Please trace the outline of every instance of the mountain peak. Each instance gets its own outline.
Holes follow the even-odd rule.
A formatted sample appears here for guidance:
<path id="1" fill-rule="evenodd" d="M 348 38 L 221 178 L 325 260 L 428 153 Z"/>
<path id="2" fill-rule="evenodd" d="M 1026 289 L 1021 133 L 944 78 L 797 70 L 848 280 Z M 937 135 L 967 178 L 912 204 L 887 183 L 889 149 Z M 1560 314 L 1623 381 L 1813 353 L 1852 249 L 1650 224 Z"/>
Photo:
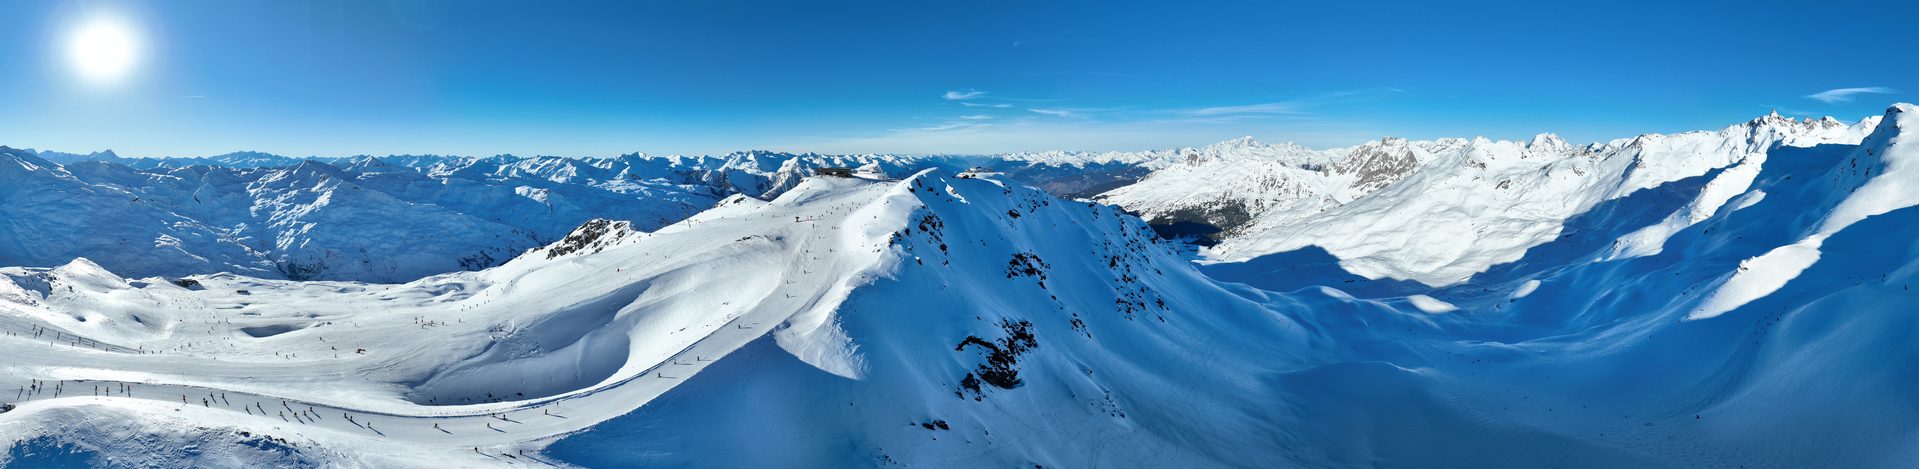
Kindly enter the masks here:
<path id="1" fill-rule="evenodd" d="M 1545 150 L 1551 150 L 1564 149 L 1571 146 L 1554 133 L 1539 133 L 1527 145 L 1528 149 Z"/>

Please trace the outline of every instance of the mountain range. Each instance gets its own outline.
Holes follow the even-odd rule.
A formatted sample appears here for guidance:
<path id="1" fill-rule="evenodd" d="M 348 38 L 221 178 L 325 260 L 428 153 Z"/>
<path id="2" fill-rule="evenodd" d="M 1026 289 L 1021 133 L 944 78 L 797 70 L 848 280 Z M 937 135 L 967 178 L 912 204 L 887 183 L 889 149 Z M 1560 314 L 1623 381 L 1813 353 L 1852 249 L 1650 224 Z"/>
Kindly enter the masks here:
<path id="1" fill-rule="evenodd" d="M 1384 139 L 1329 151 L 1243 139 L 1197 148 L 1131 153 L 1045 153 L 977 157 L 741 153 L 722 157 L 516 158 L 391 157 L 189 166 L 10 150 L 0 153 L 1 240 L 0 339 L 18 406 L 0 414 L 1 462 L 31 466 L 73 463 L 143 466 L 494 466 L 1489 467 L 1899 467 L 1919 458 L 1903 440 L 1919 423 L 1911 409 L 1914 283 L 1919 283 L 1919 183 L 1918 107 L 1902 104 L 1858 123 L 1767 116 L 1715 130 L 1573 145 L 1547 134 L 1528 141 Z M 857 167 L 853 177 L 814 176 L 819 167 Z"/>

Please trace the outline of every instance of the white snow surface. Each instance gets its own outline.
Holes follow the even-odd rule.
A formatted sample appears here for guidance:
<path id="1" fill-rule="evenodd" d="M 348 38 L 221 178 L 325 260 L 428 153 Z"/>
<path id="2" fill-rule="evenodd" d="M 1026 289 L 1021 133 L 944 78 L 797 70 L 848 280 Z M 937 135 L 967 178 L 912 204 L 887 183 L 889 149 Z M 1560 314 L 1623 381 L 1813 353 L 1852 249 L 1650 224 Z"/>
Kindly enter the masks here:
<path id="1" fill-rule="evenodd" d="M 16 359 L 0 365 L 0 374 L 31 388 L 30 379 L 55 383 L 59 391 L 22 389 L 21 409 L 0 419 L 0 441 L 25 441 L 51 434 L 113 456 L 127 450 L 90 433 L 59 431 L 77 418 L 117 418 L 161 443 L 194 435 L 265 435 L 290 441 L 294 460 L 355 465 L 423 465 L 495 463 L 638 408 L 749 343 L 764 338 L 809 368 L 852 381 L 924 380 L 937 394 L 992 396 L 993 384 L 962 386 L 959 379 L 986 350 L 952 350 L 968 332 L 1010 348 L 1014 310 L 992 311 L 1007 300 L 984 292 L 1015 288 L 1072 295 L 1126 288 L 1126 313 L 1104 312 L 1047 341 L 1085 339 L 1101 333 L 1231 335 L 1279 344 L 1302 340 L 1296 325 L 1199 276 L 1140 222 L 1108 207 L 1061 201 L 1036 191 L 987 180 L 920 176 L 901 181 L 812 177 L 771 202 L 727 204 L 647 234 L 616 224 L 584 227 L 560 242 L 485 271 L 439 275 L 399 285 L 267 280 L 227 274 L 126 280 L 84 259 L 51 269 L 9 269 L 0 274 L 5 349 Z M 915 316 L 868 312 L 857 322 L 845 317 L 849 298 L 913 297 L 952 287 Z M 1171 308 L 1237 313 L 1165 325 Z M 1063 313 L 1088 303 L 1113 308 L 1111 297 L 1047 300 Z M 191 433 L 163 430 L 181 417 L 199 427 Z M 1004 462 L 1009 455 L 986 453 L 967 459 Z M 1067 317 L 1051 315 L 1049 327 L 1064 327 Z M 1207 292 L 1183 300 L 1169 292 Z M 1191 455 L 1161 453 L 1169 463 Z M 1100 359 L 1117 370 L 1136 366 Z M 366 451 L 342 461 L 335 453 Z"/>
<path id="2" fill-rule="evenodd" d="M 1919 145 L 1902 134 L 1919 128 L 1919 108 L 1909 104 L 1900 104 L 1889 108 L 1883 124 L 1846 156 L 1847 165 L 1833 168 L 1826 177 L 1833 182 L 1832 198 L 1841 197 L 1822 218 L 1819 225 L 1796 242 L 1779 247 L 1741 263 L 1738 270 L 1690 315 L 1689 319 L 1703 319 L 1718 316 L 1776 291 L 1820 259 L 1822 245 L 1832 235 L 1868 217 L 1919 204 Z"/>
<path id="3" fill-rule="evenodd" d="M 1446 209 L 1410 188 L 1444 191 L 1472 168 L 1545 190 L 1562 185 L 1588 188 L 1562 204 L 1632 205 L 1527 216 L 1565 232 L 1522 249 L 1518 260 L 1475 270 L 1470 283 L 1384 296 L 1367 293 L 1391 282 L 1352 280 L 1279 292 L 1214 279 L 1121 207 L 1063 199 L 982 171 L 865 172 L 858 178 L 802 178 L 770 200 L 737 195 L 683 220 L 645 231 L 635 222 L 595 219 L 491 269 L 438 274 L 399 284 L 265 279 L 230 273 L 132 278 L 82 258 L 47 267 L 0 267 L 0 387 L 17 387 L 0 419 L 0 463 L 189 467 L 707 466 L 712 467 L 1911 467 L 1919 450 L 1902 442 L 1919 423 L 1911 405 L 1919 275 L 1919 192 L 1913 189 L 1912 105 L 1896 105 L 1860 139 L 1822 123 L 1763 118 L 1744 130 L 1685 134 L 1569 150 L 1547 137 L 1525 145 L 1485 141 L 1379 142 L 1375 169 L 1419 162 L 1419 172 L 1343 172 L 1381 187 L 1326 210 L 1356 213 L 1384 193 L 1426 210 L 1521 223 L 1496 212 Z M 1720 189 L 1661 193 L 1694 176 L 1717 182 L 1753 152 L 1762 164 Z M 1451 242 L 1462 254 L 1493 249 L 1431 230 L 1411 239 Z M 0 184 L 58 166 L 18 157 L 26 170 L 0 173 Z M 1620 255 L 1619 239 L 1659 240 L 1659 246 Z M 1684 219 L 1656 237 L 1632 234 L 1676 215 Z M 1580 156 L 1536 164 L 1548 147 Z M 1533 207 L 1512 195 L 1498 207 Z"/>
<path id="4" fill-rule="evenodd" d="M 1434 287 L 1460 283 L 1494 265 L 1518 260 L 1528 249 L 1559 237 L 1565 221 L 1603 203 L 1671 182 L 1719 171 L 1693 204 L 1670 219 L 1621 240 L 1613 258 L 1654 253 L 1666 236 L 1707 216 L 1747 187 L 1775 145 L 1810 146 L 1824 143 L 1855 144 L 1878 123 L 1876 116 L 1848 126 L 1830 118 L 1795 120 L 1774 114 L 1716 131 L 1644 136 L 1585 146 L 1570 145 L 1551 134 L 1541 134 L 1529 142 L 1455 139 L 1416 141 L 1388 138 L 1351 148 L 1317 151 L 1298 146 L 1239 142 L 1252 151 L 1224 151 L 1222 156 L 1199 154 L 1155 171 L 1137 183 L 1098 196 L 1158 222 L 1202 219 L 1227 228 L 1219 243 L 1201 251 L 1208 262 L 1239 262 L 1316 245 L 1337 257 L 1346 270 L 1365 277 L 1414 280 Z"/>

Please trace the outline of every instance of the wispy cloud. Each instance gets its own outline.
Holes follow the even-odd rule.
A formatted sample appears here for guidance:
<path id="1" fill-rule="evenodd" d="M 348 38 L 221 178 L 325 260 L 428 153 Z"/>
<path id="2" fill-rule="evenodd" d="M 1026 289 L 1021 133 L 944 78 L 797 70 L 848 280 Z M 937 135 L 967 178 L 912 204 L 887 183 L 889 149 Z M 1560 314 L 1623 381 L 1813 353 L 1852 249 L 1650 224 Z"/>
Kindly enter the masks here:
<path id="1" fill-rule="evenodd" d="M 948 131 L 980 128 L 984 125 L 972 122 L 956 121 L 927 127 L 923 127 L 912 129 L 897 129 L 894 131 L 899 131 L 940 132 Z"/>
<path id="2" fill-rule="evenodd" d="M 1344 104 L 1368 102 L 1407 91 L 1394 88 L 1372 88 L 1305 94 L 1286 99 L 1235 103 L 1228 102 L 1213 106 L 1129 106 L 1105 107 L 1078 105 L 1059 99 L 1003 96 L 970 89 L 953 90 L 941 95 L 946 105 L 957 103 L 974 114 L 947 113 L 944 121 L 932 121 L 916 127 L 896 127 L 863 134 L 821 136 L 796 142 L 781 148 L 834 152 L 975 153 L 1060 149 L 1107 150 L 1161 148 L 1171 145 L 1204 145 L 1244 135 L 1276 136 L 1309 145 L 1349 144 L 1378 136 L 1378 130 L 1361 128 L 1320 112 L 1332 112 Z"/>
<path id="3" fill-rule="evenodd" d="M 946 91 L 943 95 L 944 100 L 952 100 L 961 101 L 979 98 L 985 96 L 988 92 L 968 89 L 966 90 L 952 90 Z"/>
<path id="4" fill-rule="evenodd" d="M 1299 115 L 1305 113 L 1305 107 L 1302 103 L 1295 101 L 1274 102 L 1244 105 L 1208 107 L 1185 110 L 1181 114 L 1192 116 L 1211 116 L 1253 114 L 1289 115 Z"/>
<path id="5" fill-rule="evenodd" d="M 959 121 L 921 127 L 887 129 L 871 133 L 816 137 L 767 146 L 786 151 L 816 151 L 832 153 L 989 154 L 1017 151 L 1076 150 L 1105 151 L 1134 151 L 1185 146 L 1202 146 L 1246 135 L 1255 135 L 1276 141 L 1295 141 L 1304 145 L 1325 147 L 1354 144 L 1383 135 L 1382 130 L 1329 121 L 1305 121 L 1225 127 L 1196 122 L 1189 118 L 1158 120 L 1106 120 L 1091 116 L 1063 119 L 1022 112 L 1011 116 L 997 116 L 991 121 Z"/>
<path id="6" fill-rule="evenodd" d="M 1887 94 L 1894 93 L 1898 91 L 1885 87 L 1875 86 L 1871 87 L 1841 88 L 1828 90 L 1805 96 L 1808 98 L 1831 104 L 1850 102 L 1858 95 L 1865 94 Z"/>
<path id="7" fill-rule="evenodd" d="M 1406 91 L 1398 88 L 1368 89 L 1337 91 L 1305 96 L 1286 100 L 1251 104 L 1204 107 L 1181 110 L 1176 113 L 1184 116 L 1193 117 L 1302 116 L 1308 115 L 1312 109 L 1323 105 L 1345 100 L 1362 98 L 1394 93 L 1402 93 Z"/>

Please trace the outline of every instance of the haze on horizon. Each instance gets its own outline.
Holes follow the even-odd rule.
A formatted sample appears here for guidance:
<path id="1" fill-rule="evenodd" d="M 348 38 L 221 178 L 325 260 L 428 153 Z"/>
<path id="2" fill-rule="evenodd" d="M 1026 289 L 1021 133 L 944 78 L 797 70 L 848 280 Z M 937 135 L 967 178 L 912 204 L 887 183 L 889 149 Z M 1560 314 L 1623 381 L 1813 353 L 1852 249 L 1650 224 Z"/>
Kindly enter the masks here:
<path id="1" fill-rule="evenodd" d="M 78 152 L 112 149 L 126 156 L 202 156 L 248 149 L 294 156 L 419 153 L 608 156 L 629 152 L 708 154 L 755 148 L 834 153 L 988 153 L 1049 150 L 1137 150 L 1207 144 L 1244 135 L 1321 147 L 1348 145 L 1385 135 L 1424 138 L 1468 136 L 1515 139 L 1550 131 L 1574 142 L 1716 127 L 1768 112 L 1858 119 L 1911 96 L 1919 65 L 1900 58 L 1901 20 L 1919 16 L 1919 5 L 1888 2 L 1753 2 L 1677 5 L 1648 1 L 1563 6 L 1488 1 L 1470 8 L 1416 2 L 1358 5 L 1211 2 L 1114 6 L 1103 2 L 920 4 L 868 1 L 826 4 L 580 2 L 565 7 L 498 1 L 191 2 L 32 0 L 0 4 L 0 15 L 19 27 L 0 29 L 0 61 L 15 65 L 0 78 L 0 145 Z"/>

